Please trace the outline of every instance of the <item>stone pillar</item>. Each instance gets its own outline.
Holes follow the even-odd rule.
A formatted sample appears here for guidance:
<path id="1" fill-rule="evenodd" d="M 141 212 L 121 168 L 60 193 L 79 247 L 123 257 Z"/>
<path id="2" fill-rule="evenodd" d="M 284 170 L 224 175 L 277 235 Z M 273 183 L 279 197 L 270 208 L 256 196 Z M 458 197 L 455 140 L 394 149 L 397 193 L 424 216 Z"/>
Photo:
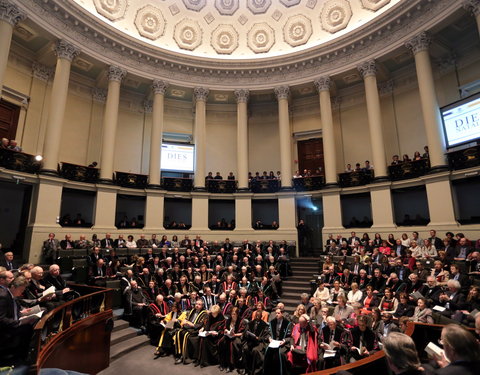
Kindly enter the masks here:
<path id="1" fill-rule="evenodd" d="M 374 60 L 370 60 L 361 64 L 357 67 L 364 80 L 365 86 L 366 100 L 370 135 L 375 179 L 385 179 L 387 176 L 387 165 L 383 135 L 381 111 L 379 95 L 377 86 L 376 71 L 376 65 Z"/>
<path id="2" fill-rule="evenodd" d="M 195 192 L 192 195 L 192 224 L 191 231 L 209 231 L 208 224 L 209 202 L 209 197 L 207 193 Z"/>
<path id="3" fill-rule="evenodd" d="M 144 232 L 150 232 L 154 233 L 161 232 L 165 230 L 163 226 L 164 220 L 164 196 L 165 192 L 157 190 L 151 190 L 147 189 L 146 205 L 145 218 L 145 223 Z"/>
<path id="4" fill-rule="evenodd" d="M 81 52 L 74 46 L 66 41 L 61 40 L 57 42 L 55 50 L 57 56 L 57 60 L 54 79 L 52 89 L 48 119 L 43 152 L 44 163 L 42 173 L 49 174 L 57 174 L 58 158 L 61 142 L 61 136 L 68 93 L 68 87 L 70 75 L 71 63 L 74 58 Z"/>
<path id="5" fill-rule="evenodd" d="M 150 144 L 149 175 L 149 185 L 152 187 L 160 187 L 161 165 L 161 151 L 164 116 L 164 96 L 168 85 L 166 82 L 159 80 L 154 80 L 153 85 L 154 96 L 153 103 L 153 113 Z"/>
<path id="6" fill-rule="evenodd" d="M 394 230 L 396 227 L 394 223 L 393 211 L 393 207 L 390 187 L 392 183 L 388 182 L 369 185 L 369 187 L 371 198 L 371 205 L 373 224 L 372 229 L 375 228 L 378 232 Z"/>
<path id="7" fill-rule="evenodd" d="M 247 232 L 252 230 L 252 198 L 253 194 L 242 193 L 235 195 L 235 225 L 236 223 L 235 232 Z"/>
<path id="8" fill-rule="evenodd" d="M 432 170 L 444 170 L 448 168 L 445 161 L 445 142 L 443 134 L 441 117 L 436 94 L 433 74 L 428 49 L 431 40 L 427 32 L 423 32 L 413 38 L 404 45 L 414 53 L 417 75 L 421 105 L 428 146 L 429 149 L 430 163 Z"/>
<path id="9" fill-rule="evenodd" d="M 322 131 L 322 137 L 324 156 L 325 180 L 327 185 L 332 186 L 337 186 L 336 154 L 335 139 L 333 124 L 333 119 L 330 95 L 330 85 L 331 81 L 329 76 L 324 76 L 315 80 L 314 82 L 319 94 Z"/>
<path id="10" fill-rule="evenodd" d="M 447 230 L 451 231 L 454 227 L 458 226 L 455 216 L 455 212 L 451 184 L 448 171 L 431 175 L 425 177 L 425 184 L 427 196 L 430 219 L 429 226 L 437 229 L 438 231 L 443 230 Z"/>
<path id="11" fill-rule="evenodd" d="M 475 17 L 476 19 L 477 27 L 479 30 L 479 34 L 480 32 L 480 0 L 463 0 L 463 6 L 466 10 L 471 12 Z"/>
<path id="12" fill-rule="evenodd" d="M 195 190 L 205 190 L 206 162 L 206 102 L 208 97 L 209 91 L 207 88 L 197 87 L 194 89 L 195 109 L 195 129 L 194 133 L 195 147 L 195 163 L 194 186 Z"/>
<path id="13" fill-rule="evenodd" d="M 120 95 L 120 88 L 122 79 L 124 78 L 127 72 L 123 69 L 116 66 L 109 66 L 108 77 L 109 81 L 108 86 L 108 91 L 105 109 L 103 125 L 102 146 L 101 161 L 100 180 L 108 183 L 112 181 L 117 126 Z"/>
<path id="14" fill-rule="evenodd" d="M 299 251 L 299 246 L 298 235 L 296 227 L 297 222 L 296 207 L 296 203 L 295 196 L 290 192 L 286 192 L 278 194 L 278 207 L 279 217 L 278 219 L 279 227 L 278 231 L 286 233 L 294 233 L 296 240 L 296 257 L 300 256 Z M 282 182 L 283 180 L 283 170 L 282 172 Z"/>
<path id="15" fill-rule="evenodd" d="M 117 195 L 118 187 L 114 186 L 103 185 L 99 185 L 97 189 L 97 194 L 95 202 L 94 225 L 92 229 L 97 232 L 103 233 L 115 230 L 117 229 L 115 225 L 116 209 Z"/>
<path id="16" fill-rule="evenodd" d="M 290 90 L 288 86 L 275 87 L 274 91 L 278 101 L 279 127 L 280 146 L 281 168 L 282 182 L 281 180 L 282 189 L 290 190 L 292 186 L 292 160 L 290 128 L 289 117 L 288 98 Z"/>
<path id="17" fill-rule="evenodd" d="M 240 191 L 244 191 L 248 190 L 248 120 L 247 105 L 249 97 L 249 90 L 245 89 L 238 89 L 234 91 L 237 103 L 237 172 L 238 188 Z"/>
<path id="18" fill-rule="evenodd" d="M 15 25 L 26 18 L 26 14 L 24 13 L 8 0 L 0 0 L 0 96 L 2 91 L 5 73 L 6 71 L 12 36 Z"/>
<path id="19" fill-rule="evenodd" d="M 324 216 L 324 223 L 323 234 L 334 233 L 345 230 L 342 223 L 342 213 L 340 195 L 340 189 L 331 189 L 326 191 L 322 196 L 322 201 Z"/>

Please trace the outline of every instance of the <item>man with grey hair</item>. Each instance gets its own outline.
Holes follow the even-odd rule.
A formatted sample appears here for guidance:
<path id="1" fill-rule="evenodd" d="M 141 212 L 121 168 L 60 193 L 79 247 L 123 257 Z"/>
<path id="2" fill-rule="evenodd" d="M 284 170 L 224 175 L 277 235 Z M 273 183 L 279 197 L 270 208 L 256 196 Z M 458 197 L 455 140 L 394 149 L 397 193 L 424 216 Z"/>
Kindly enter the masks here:
<path id="1" fill-rule="evenodd" d="M 465 302 L 465 295 L 461 291 L 461 285 L 458 280 L 450 279 L 447 283 L 448 290 L 445 292 L 440 294 L 439 299 L 439 305 L 445 307 L 445 311 L 441 314 L 449 317 L 458 310 L 461 309 Z"/>
<path id="2" fill-rule="evenodd" d="M 14 256 L 13 252 L 9 251 L 4 254 L 4 257 L 1 257 L 0 260 L 0 266 L 6 267 L 5 268 L 10 271 L 19 269 L 18 268 L 18 265 L 16 261 L 14 261 Z"/>
<path id="3" fill-rule="evenodd" d="M 423 372 L 420 368 L 421 364 L 418 355 L 415 344 L 411 337 L 399 332 L 391 332 L 383 341 L 383 347 L 386 357 L 388 363 L 388 367 L 392 370 L 394 374 L 409 374 L 413 375 L 418 374 L 423 374 Z"/>

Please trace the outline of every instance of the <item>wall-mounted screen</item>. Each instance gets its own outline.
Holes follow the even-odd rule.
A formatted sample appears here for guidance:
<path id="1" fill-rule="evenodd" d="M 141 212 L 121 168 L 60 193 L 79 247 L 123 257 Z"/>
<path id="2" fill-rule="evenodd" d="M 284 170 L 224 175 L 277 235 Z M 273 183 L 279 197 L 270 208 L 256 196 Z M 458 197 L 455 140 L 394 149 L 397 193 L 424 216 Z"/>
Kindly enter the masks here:
<path id="1" fill-rule="evenodd" d="M 183 144 L 179 144 L 163 143 L 161 153 L 161 171 L 171 171 L 192 172 L 194 171 L 195 149 L 194 145 Z"/>
<path id="2" fill-rule="evenodd" d="M 442 108 L 441 111 L 447 147 L 451 147 L 470 142 L 480 139 L 480 93 L 479 93 L 451 104 Z"/>

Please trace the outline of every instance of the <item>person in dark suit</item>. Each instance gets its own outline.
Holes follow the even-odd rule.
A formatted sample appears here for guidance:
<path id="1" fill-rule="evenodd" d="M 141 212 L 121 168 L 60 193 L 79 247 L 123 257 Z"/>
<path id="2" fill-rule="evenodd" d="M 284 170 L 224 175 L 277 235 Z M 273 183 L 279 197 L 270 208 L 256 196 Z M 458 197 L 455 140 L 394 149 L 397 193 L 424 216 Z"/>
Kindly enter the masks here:
<path id="1" fill-rule="evenodd" d="M 351 331 L 352 341 L 352 345 L 349 349 L 349 357 L 355 360 L 359 360 L 373 354 L 374 350 L 378 349 L 377 342 L 375 334 L 369 326 L 368 328 L 368 318 L 364 315 L 362 315 L 357 318 L 358 326 L 354 327 Z"/>
<path id="2" fill-rule="evenodd" d="M 74 241 L 72 239 L 70 234 L 66 234 L 64 240 L 60 241 L 60 245 L 61 249 L 74 249 L 75 245 Z"/>
<path id="3" fill-rule="evenodd" d="M 351 236 L 348 238 L 347 243 L 348 245 L 351 249 L 355 247 L 355 242 L 356 242 L 360 243 L 360 239 L 357 235 L 356 237 L 356 232 L 351 232 Z"/>
<path id="4" fill-rule="evenodd" d="M 106 237 L 105 238 L 101 240 L 101 248 L 105 249 L 109 249 L 113 248 L 114 244 L 114 240 L 111 238 L 111 234 L 110 233 L 106 233 Z"/>
<path id="5" fill-rule="evenodd" d="M 344 358 L 348 352 L 348 348 L 352 347 L 352 340 L 350 332 L 337 325 L 336 319 L 332 316 L 328 316 L 326 319 L 326 324 L 321 331 L 321 343 L 319 347 L 325 350 L 335 350 L 335 357 L 323 358 L 323 351 L 321 356 L 325 364 L 325 368 L 329 368 L 338 366 L 343 362 L 342 357 Z"/>
<path id="6" fill-rule="evenodd" d="M 18 264 L 14 259 L 14 253 L 9 251 L 4 254 L 4 257 L 0 257 L 0 266 L 5 267 L 8 271 L 17 270 L 18 268 Z"/>
<path id="7" fill-rule="evenodd" d="M 89 256 L 87 259 L 89 265 L 92 266 L 96 265 L 98 260 L 99 259 L 103 259 L 103 255 L 100 252 L 100 248 L 98 247 L 94 247 L 93 251 Z"/>
<path id="8" fill-rule="evenodd" d="M 465 302 L 465 295 L 461 291 L 461 287 L 460 282 L 456 280 L 450 279 L 447 283 L 448 291 L 440 294 L 438 298 L 440 305 L 446 308 L 441 314 L 450 317 L 454 312 L 458 310 L 463 309 Z"/>
<path id="9" fill-rule="evenodd" d="M 406 250 L 407 250 L 406 246 L 402 245 L 402 241 L 401 239 L 397 239 L 394 246 L 392 248 L 392 252 L 394 255 L 394 256 L 402 258 L 402 259 L 406 257 Z"/>
<path id="10" fill-rule="evenodd" d="M 5 281 L 7 278 L 9 271 L 4 271 L 0 273 L 1 284 L 0 282 L 0 330 L 2 337 L 0 341 L 0 366 L 22 365 L 26 362 L 31 338 L 33 333 L 33 328 L 39 318 L 33 316 L 20 320 L 22 312 L 15 299 L 23 294 L 28 284 L 26 278 L 20 275 L 16 278 L 7 286 Z"/>
<path id="11" fill-rule="evenodd" d="M 49 267 L 49 271 L 44 277 L 42 283 L 47 289 L 52 286 L 55 288 L 56 294 L 59 299 L 64 299 L 64 295 L 72 291 L 68 288 L 66 282 L 60 274 L 60 267 L 56 264 L 54 264 Z"/>
<path id="12" fill-rule="evenodd" d="M 443 357 L 440 361 L 438 361 L 442 368 L 435 371 L 435 375 L 477 375 L 480 368 L 480 343 L 475 339 L 474 335 L 469 332 L 457 324 L 450 324 L 442 329 L 441 336 L 441 340 L 443 344 L 446 359 L 448 359 L 450 363 L 446 362 Z"/>
<path id="13" fill-rule="evenodd" d="M 90 273 L 89 271 L 90 280 L 90 284 L 102 287 L 106 287 L 107 274 L 107 270 L 103 258 L 99 258 L 95 264 L 90 267 Z"/>
<path id="14" fill-rule="evenodd" d="M 441 250 L 445 248 L 443 241 L 438 236 L 437 238 L 436 231 L 434 230 L 430 230 L 430 237 L 427 239 L 429 239 L 431 244 L 433 244 L 436 250 Z"/>
<path id="15" fill-rule="evenodd" d="M 425 372 L 421 369 L 421 365 L 415 345 L 414 341 L 408 336 L 399 332 L 391 332 L 383 341 L 383 347 L 389 368 L 393 371 L 394 374 L 411 375 L 421 375 Z"/>

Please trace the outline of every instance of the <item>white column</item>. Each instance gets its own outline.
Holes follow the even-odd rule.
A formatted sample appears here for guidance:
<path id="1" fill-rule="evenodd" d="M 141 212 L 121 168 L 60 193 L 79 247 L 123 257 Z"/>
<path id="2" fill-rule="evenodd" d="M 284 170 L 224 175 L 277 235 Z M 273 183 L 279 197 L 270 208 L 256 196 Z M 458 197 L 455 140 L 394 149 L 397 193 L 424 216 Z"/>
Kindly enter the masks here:
<path id="1" fill-rule="evenodd" d="M 282 189 L 291 189 L 292 185 L 292 158 L 291 145 L 290 128 L 289 117 L 288 98 L 290 90 L 288 86 L 282 86 L 274 88 L 274 91 L 278 101 L 279 126 L 280 146 L 281 168 L 282 182 L 281 180 Z"/>
<path id="2" fill-rule="evenodd" d="M 153 103 L 153 110 L 150 147 L 149 172 L 149 184 L 153 187 L 160 187 L 160 178 L 161 174 L 160 170 L 161 166 L 160 164 L 161 160 L 161 149 L 164 118 L 164 96 L 169 83 L 159 80 L 154 80 L 153 85 L 154 96 Z"/>
<path id="3" fill-rule="evenodd" d="M 6 69 L 7 67 L 8 59 L 13 31 L 13 29 L 17 23 L 25 19 L 26 15 L 13 4 L 6 0 L 0 0 L 0 96 L 2 91 Z"/>
<path id="4" fill-rule="evenodd" d="M 326 75 L 315 80 L 314 82 L 319 94 L 322 131 L 322 137 L 324 157 L 325 179 L 326 184 L 332 186 L 337 185 L 336 154 L 335 140 L 333 124 L 333 119 L 330 94 L 330 87 L 331 79 Z"/>
<path id="5" fill-rule="evenodd" d="M 377 86 L 376 71 L 376 65 L 374 60 L 370 60 L 361 64 L 357 67 L 364 80 L 365 86 L 366 100 L 370 135 L 374 170 L 375 174 L 375 179 L 385 178 L 387 175 L 387 163 L 385 153 L 385 145 L 383 135 L 381 111 L 379 95 Z"/>
<path id="6" fill-rule="evenodd" d="M 61 141 L 61 136 L 67 99 L 71 65 L 72 60 L 81 52 L 74 46 L 66 41 L 61 40 L 57 42 L 55 50 L 57 57 L 57 61 L 55 71 L 55 75 L 53 83 L 44 145 L 43 152 L 44 162 L 42 172 L 48 174 L 57 174 L 58 158 Z"/>
<path id="7" fill-rule="evenodd" d="M 108 84 L 108 90 L 103 125 L 102 148 L 100 178 L 102 182 L 111 182 L 113 173 L 114 156 L 115 152 L 116 134 L 118 119 L 118 115 L 120 95 L 120 85 L 127 72 L 123 69 L 116 66 L 110 66 L 108 74 L 109 83 Z"/>
<path id="8" fill-rule="evenodd" d="M 475 17 L 476 19 L 477 27 L 479 30 L 479 34 L 480 32 L 480 0 L 463 0 L 463 6 L 466 10 L 471 12 Z"/>
<path id="9" fill-rule="evenodd" d="M 404 45 L 414 53 L 417 75 L 421 105 L 429 152 L 431 168 L 435 170 L 446 170 L 445 154 L 446 150 L 442 127 L 442 122 L 436 94 L 433 74 L 428 49 L 431 40 L 427 32 L 423 32 L 413 38 Z"/>
<path id="10" fill-rule="evenodd" d="M 237 103 L 237 170 L 238 190 L 248 190 L 248 120 L 247 105 L 249 97 L 249 90 L 245 89 L 238 89 L 234 91 Z"/>
<path id="11" fill-rule="evenodd" d="M 194 133 L 195 145 L 195 161 L 194 188 L 197 190 L 205 190 L 206 162 L 206 102 L 208 97 L 209 91 L 207 88 L 199 87 L 194 88 L 195 110 L 195 129 Z"/>

